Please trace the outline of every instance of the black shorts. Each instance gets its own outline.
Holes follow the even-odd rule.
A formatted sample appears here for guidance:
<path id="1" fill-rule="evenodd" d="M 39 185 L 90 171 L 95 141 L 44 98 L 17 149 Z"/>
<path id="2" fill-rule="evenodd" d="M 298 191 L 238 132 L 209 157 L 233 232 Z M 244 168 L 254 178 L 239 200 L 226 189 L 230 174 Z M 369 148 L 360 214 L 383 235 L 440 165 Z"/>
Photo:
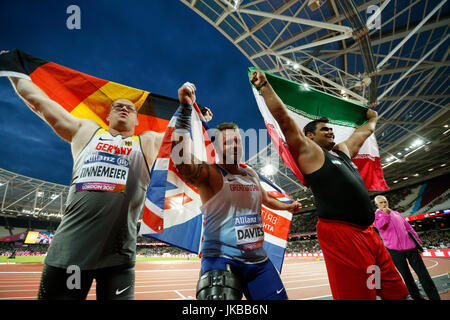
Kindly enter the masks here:
<path id="1" fill-rule="evenodd" d="M 84 300 L 87 296 L 94 279 L 96 280 L 96 296 L 97 300 L 133 300 L 134 296 L 135 274 L 134 265 L 129 265 L 112 267 L 94 270 L 79 270 L 75 267 L 65 269 L 44 265 L 38 295 L 38 300 Z"/>

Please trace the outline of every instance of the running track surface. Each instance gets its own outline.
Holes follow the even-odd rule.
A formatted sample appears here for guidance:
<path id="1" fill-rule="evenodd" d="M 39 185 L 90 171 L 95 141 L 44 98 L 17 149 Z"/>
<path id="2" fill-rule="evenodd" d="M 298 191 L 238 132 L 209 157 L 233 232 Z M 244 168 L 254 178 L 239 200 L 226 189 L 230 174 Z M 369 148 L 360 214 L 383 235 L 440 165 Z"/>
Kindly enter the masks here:
<path id="1" fill-rule="evenodd" d="M 195 288 L 199 276 L 200 262 L 196 261 L 171 261 L 137 262 L 136 267 L 135 300 L 181 300 L 186 299 L 195 300 Z M 302 258 L 286 258 L 283 267 L 281 276 L 290 300 L 296 300 L 332 298 L 324 261 L 309 260 Z M 6 264 L 0 265 L 0 300 L 36 300 L 43 264 L 26 264 Z M 423 258 L 431 276 L 435 277 L 444 275 L 449 276 L 450 266 L 450 259 Z M 91 300 L 95 299 L 95 279 L 87 298 Z M 450 292 L 441 292 L 441 299 L 450 301 Z M 413 273 L 416 280 L 418 277 Z"/>

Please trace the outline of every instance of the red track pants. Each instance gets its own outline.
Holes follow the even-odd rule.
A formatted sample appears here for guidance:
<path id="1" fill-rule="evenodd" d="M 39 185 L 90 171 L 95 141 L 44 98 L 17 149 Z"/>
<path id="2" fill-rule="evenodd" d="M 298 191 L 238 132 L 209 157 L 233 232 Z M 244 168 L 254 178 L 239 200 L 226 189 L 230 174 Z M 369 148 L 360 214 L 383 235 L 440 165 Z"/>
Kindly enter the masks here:
<path id="1" fill-rule="evenodd" d="M 324 257 L 333 298 L 337 300 L 376 300 L 377 295 L 383 299 L 390 300 L 404 299 L 409 295 L 408 291 L 391 258 L 380 238 L 371 226 L 364 227 L 345 222 L 320 219 L 317 225 L 317 235 Z"/>

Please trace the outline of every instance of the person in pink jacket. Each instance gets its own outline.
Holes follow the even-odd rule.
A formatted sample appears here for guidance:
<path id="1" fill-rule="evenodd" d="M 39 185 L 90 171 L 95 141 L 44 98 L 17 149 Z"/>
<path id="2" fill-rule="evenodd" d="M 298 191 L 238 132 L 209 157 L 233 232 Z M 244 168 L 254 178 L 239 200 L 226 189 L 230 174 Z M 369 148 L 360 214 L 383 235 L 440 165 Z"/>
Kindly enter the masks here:
<path id="1" fill-rule="evenodd" d="M 386 197 L 378 195 L 375 199 L 375 203 L 378 209 L 375 213 L 374 227 L 377 228 L 382 239 L 391 256 L 394 263 L 399 272 L 402 276 L 412 299 L 417 300 L 424 300 L 417 286 L 411 273 L 408 262 L 415 271 L 424 290 L 430 300 L 440 300 L 440 296 L 433 281 L 430 276 L 423 261 L 418 249 L 421 249 L 422 242 L 417 234 L 411 226 L 399 212 L 390 209 Z"/>

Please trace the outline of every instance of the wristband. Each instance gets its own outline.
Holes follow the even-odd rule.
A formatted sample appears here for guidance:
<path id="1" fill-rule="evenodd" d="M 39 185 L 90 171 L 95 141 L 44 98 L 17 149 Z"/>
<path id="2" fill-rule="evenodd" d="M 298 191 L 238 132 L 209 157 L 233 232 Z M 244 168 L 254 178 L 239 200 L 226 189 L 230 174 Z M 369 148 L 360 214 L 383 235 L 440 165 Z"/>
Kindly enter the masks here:
<path id="1" fill-rule="evenodd" d="M 175 130 L 182 129 L 183 129 L 189 132 L 191 127 L 191 121 L 192 105 L 191 105 L 180 103 L 179 112 L 175 125 Z"/>
<path id="2" fill-rule="evenodd" d="M 262 87 L 268 84 L 267 80 L 265 80 L 261 85 L 256 87 L 257 91 L 260 91 Z"/>

